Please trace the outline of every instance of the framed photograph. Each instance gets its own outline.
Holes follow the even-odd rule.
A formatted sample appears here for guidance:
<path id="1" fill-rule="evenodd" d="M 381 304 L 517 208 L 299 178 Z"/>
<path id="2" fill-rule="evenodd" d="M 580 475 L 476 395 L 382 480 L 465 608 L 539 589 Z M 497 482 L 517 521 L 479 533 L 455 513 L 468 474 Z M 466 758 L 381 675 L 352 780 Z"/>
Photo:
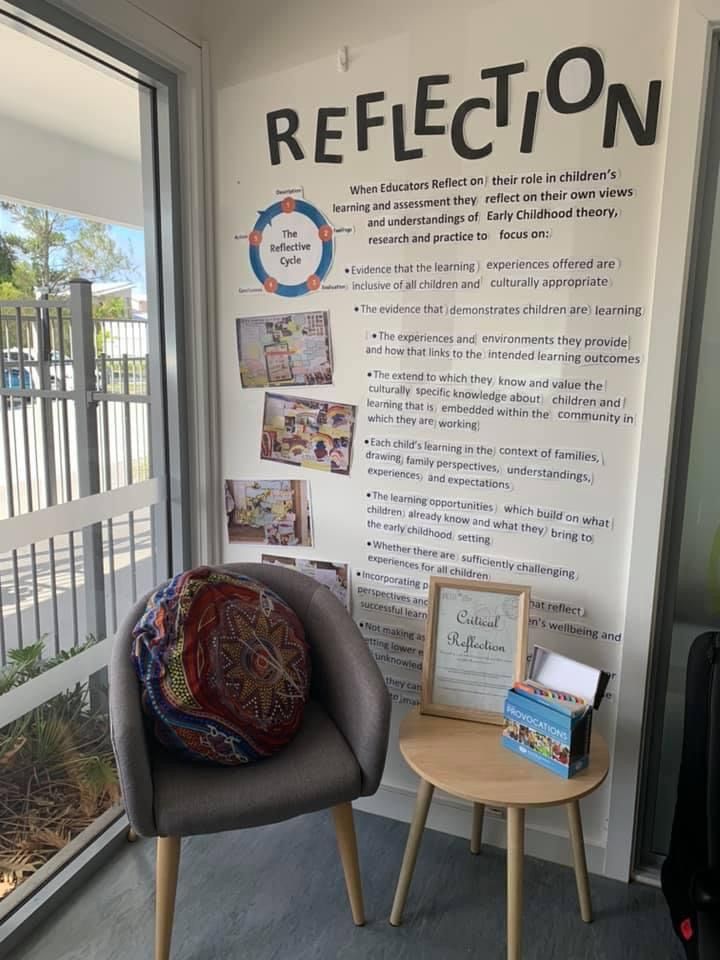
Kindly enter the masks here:
<path id="1" fill-rule="evenodd" d="M 502 725 L 505 695 L 514 681 L 525 679 L 530 587 L 472 580 L 431 577 L 430 582 L 427 627 L 423 661 L 421 713 Z"/>

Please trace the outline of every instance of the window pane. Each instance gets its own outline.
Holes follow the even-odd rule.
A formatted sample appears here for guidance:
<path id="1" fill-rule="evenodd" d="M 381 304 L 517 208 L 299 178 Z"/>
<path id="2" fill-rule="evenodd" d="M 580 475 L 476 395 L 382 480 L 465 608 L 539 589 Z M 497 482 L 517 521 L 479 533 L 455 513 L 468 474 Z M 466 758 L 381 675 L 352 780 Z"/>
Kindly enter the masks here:
<path id="1" fill-rule="evenodd" d="M 21 885 L 42 879 L 43 868 L 64 847 L 93 825 L 98 818 L 114 807 L 119 814 L 119 787 L 110 743 L 105 670 L 80 680 L 69 688 L 0 729 L 0 805 L 2 809 L 2 829 L 0 833 L 0 916 L 18 899 Z M 0 689 L 5 690 L 48 667 L 41 659 L 42 643 L 27 648 L 0 675 Z"/>
<path id="2" fill-rule="evenodd" d="M 0 186 L 0 459 L 0 925 L 4 917 L 122 812 L 109 735 L 106 666 L 114 632 L 135 601 L 169 574 L 165 424 L 166 414 L 164 335 L 173 331 L 173 317 L 162 330 L 162 283 L 172 265 L 160 269 L 156 177 L 164 177 L 156 161 L 156 91 L 35 33 L 28 25 L 17 29 L 0 14 L 0 122 L 4 146 Z"/>

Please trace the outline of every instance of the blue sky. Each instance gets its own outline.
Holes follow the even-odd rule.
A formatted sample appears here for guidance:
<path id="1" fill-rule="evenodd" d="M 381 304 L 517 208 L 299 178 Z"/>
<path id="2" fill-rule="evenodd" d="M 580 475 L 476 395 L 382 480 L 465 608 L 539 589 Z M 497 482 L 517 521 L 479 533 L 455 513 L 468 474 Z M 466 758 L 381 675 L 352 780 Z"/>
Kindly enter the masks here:
<path id="1" fill-rule="evenodd" d="M 114 224 L 109 224 L 110 234 L 123 251 L 129 255 L 134 267 L 132 279 L 134 296 L 141 298 L 146 296 L 146 288 L 144 231 Z M 0 233 L 11 232 L 18 232 L 18 228 L 7 210 L 0 208 Z"/>

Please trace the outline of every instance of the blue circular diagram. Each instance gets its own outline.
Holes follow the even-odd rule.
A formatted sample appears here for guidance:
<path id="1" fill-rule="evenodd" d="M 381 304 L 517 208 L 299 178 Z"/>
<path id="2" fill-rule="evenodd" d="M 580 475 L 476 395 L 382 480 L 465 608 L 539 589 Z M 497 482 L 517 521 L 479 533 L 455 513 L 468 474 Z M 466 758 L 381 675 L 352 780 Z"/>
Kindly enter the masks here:
<path id="1" fill-rule="evenodd" d="M 297 297 L 317 290 L 329 271 L 332 262 L 334 250 L 334 231 L 323 214 L 313 205 L 304 200 L 287 196 L 261 212 L 249 236 L 249 247 L 250 263 L 256 277 L 266 291 L 286 297 Z M 304 281 L 291 284 L 281 282 L 269 273 L 262 261 L 262 246 L 265 228 L 272 223 L 274 218 L 294 213 L 304 216 L 315 226 L 321 243 L 321 252 L 318 264 Z"/>

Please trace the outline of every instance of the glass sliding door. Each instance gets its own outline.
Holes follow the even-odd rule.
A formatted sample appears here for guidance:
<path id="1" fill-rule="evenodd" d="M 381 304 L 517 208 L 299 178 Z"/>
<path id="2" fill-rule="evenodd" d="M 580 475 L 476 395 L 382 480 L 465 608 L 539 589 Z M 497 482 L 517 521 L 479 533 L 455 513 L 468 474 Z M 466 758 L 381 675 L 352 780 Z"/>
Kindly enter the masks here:
<path id="1" fill-rule="evenodd" d="M 180 344 L 172 227 L 172 77 L 163 83 L 113 56 L 66 31 L 0 3 L 0 374 L 0 936 L 61 871 L 72 871 L 73 859 L 123 815 L 109 735 L 106 668 L 113 634 L 133 603 L 183 564 L 188 551 L 178 519 L 184 489 L 178 424 L 181 392 L 177 378 Z"/>
<path id="2" fill-rule="evenodd" d="M 686 665 L 691 642 L 704 631 L 720 629 L 720 445 L 717 438 L 720 421 L 720 204 L 720 85 L 717 72 L 718 53 L 716 40 L 707 126 L 704 170 L 698 206 L 694 258 L 678 408 L 671 493 L 666 522 L 664 569 L 658 601 L 654 669 L 654 691 L 649 719 L 644 795 L 638 853 L 641 865 L 656 867 L 667 853 L 674 810 L 683 734 Z"/>

